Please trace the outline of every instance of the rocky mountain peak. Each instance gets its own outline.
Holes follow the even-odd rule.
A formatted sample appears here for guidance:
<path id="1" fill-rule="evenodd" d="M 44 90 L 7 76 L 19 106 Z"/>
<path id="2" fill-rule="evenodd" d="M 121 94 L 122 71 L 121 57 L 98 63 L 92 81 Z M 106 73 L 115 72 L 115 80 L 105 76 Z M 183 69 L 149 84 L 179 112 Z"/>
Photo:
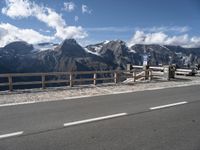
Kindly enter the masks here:
<path id="1" fill-rule="evenodd" d="M 78 45 L 77 41 L 74 39 L 65 39 L 62 43 L 61 45 L 63 46 L 64 45 Z"/>
<path id="2" fill-rule="evenodd" d="M 9 53 L 24 54 L 30 53 L 34 48 L 33 45 L 26 43 L 28 42 L 21 41 L 18 41 L 10 43 L 3 48 L 5 52 L 6 51 Z"/>
<path id="3" fill-rule="evenodd" d="M 128 47 L 127 47 L 125 42 L 120 40 L 115 40 L 117 41 L 111 41 L 108 43 L 103 45 L 101 52 L 103 54 L 108 52 L 109 51 L 110 51 L 115 54 L 118 55 L 122 55 L 127 53 L 128 51 Z"/>
<path id="4" fill-rule="evenodd" d="M 61 45 L 60 45 L 58 50 L 67 55 L 72 57 L 75 56 L 81 56 L 81 57 L 85 56 L 86 53 L 82 46 L 79 45 L 76 41 L 77 40 L 71 39 L 67 39 L 63 41 Z"/>
<path id="5" fill-rule="evenodd" d="M 52 43 L 40 43 L 36 45 L 32 45 L 22 41 L 13 42 L 0 49 L 0 69 L 1 67 L 0 73 L 17 72 L 38 72 L 61 71 L 68 71 L 93 70 L 126 69 L 126 65 L 129 63 L 137 65 L 142 65 L 143 60 L 143 56 L 145 52 L 149 54 L 150 58 L 150 65 L 158 65 L 160 64 L 165 65 L 171 63 L 177 64 L 179 66 L 184 66 L 188 64 L 192 65 L 196 64 L 200 64 L 200 48 L 184 48 L 179 46 L 161 45 L 152 44 L 150 45 L 138 44 L 131 47 L 127 47 L 126 43 L 120 40 L 106 41 L 97 44 L 89 45 L 84 48 L 77 43 L 75 39 L 67 39 L 57 46 Z M 34 50 L 38 48 L 37 52 Z"/>

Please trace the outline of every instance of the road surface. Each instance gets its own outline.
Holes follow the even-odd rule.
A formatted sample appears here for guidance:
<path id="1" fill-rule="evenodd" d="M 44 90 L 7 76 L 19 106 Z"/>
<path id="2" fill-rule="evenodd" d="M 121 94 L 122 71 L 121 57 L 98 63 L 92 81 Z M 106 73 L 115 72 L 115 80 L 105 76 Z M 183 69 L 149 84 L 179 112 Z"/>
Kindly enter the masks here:
<path id="1" fill-rule="evenodd" d="M 200 86 L 190 86 L 188 87 L 172 88 L 159 90 L 147 91 L 115 95 L 101 96 L 52 102 L 45 102 L 32 104 L 11 106 L 5 107 L 0 107 L 0 150 L 177 150 L 199 150 L 200 148 Z"/>

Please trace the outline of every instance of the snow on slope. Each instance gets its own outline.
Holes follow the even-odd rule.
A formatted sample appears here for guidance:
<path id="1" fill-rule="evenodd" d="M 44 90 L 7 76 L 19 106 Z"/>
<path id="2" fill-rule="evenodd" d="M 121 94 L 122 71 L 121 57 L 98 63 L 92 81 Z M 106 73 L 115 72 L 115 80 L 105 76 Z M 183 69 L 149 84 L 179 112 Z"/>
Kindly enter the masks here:
<path id="1" fill-rule="evenodd" d="M 101 55 L 96 51 L 95 52 L 88 50 L 90 49 L 84 48 L 84 50 L 88 53 L 99 56 Z"/>

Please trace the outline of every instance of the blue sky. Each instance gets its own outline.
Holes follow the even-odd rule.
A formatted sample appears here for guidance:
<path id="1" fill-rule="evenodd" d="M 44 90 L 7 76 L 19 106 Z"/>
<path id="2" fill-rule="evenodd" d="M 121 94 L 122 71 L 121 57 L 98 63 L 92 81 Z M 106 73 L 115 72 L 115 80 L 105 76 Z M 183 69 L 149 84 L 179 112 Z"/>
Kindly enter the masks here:
<path id="1" fill-rule="evenodd" d="M 101 41 L 120 39 L 126 41 L 130 44 L 135 44 L 139 43 L 146 44 L 164 44 L 179 45 L 187 47 L 200 47 L 200 32 L 199 28 L 200 24 L 200 0 L 68 0 L 1 0 L 0 3 L 0 46 L 4 45 L 9 42 L 16 40 L 26 40 L 31 43 L 47 41 L 59 42 L 66 38 L 74 38 L 84 45 Z"/>

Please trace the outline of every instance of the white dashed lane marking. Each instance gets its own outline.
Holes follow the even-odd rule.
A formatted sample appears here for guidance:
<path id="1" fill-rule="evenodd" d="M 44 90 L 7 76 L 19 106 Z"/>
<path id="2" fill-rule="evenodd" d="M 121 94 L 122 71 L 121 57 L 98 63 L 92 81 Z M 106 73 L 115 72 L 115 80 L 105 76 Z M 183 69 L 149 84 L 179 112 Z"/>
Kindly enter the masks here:
<path id="1" fill-rule="evenodd" d="M 64 127 L 74 126 L 75 125 L 87 123 L 92 122 L 103 120 L 114 118 L 124 116 L 128 114 L 126 113 L 118 113 L 120 114 L 115 114 L 107 116 L 106 116 L 95 118 L 88 119 L 79 121 L 72 122 L 66 123 L 65 122 Z"/>
<path id="2" fill-rule="evenodd" d="M 175 103 L 164 105 L 159 106 L 148 108 L 151 110 L 161 109 L 164 108 L 171 107 L 179 105 L 187 104 L 189 102 L 184 101 L 182 102 Z"/>
<path id="3" fill-rule="evenodd" d="M 11 137 L 15 136 L 19 136 L 19 135 L 23 134 L 23 131 L 18 131 L 20 132 L 15 132 L 7 134 L 0 135 L 0 139 Z"/>

